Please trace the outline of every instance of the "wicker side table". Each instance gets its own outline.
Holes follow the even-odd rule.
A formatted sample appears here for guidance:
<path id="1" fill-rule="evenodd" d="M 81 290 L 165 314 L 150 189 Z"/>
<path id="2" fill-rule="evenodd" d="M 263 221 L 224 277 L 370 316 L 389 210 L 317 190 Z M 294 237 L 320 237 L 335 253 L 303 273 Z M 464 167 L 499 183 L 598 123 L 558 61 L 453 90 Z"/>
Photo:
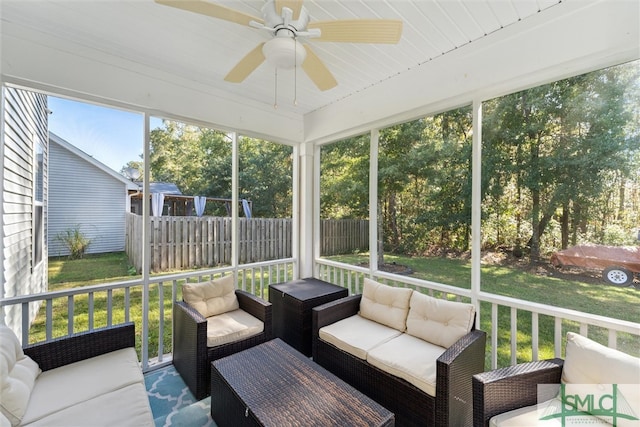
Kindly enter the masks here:
<path id="1" fill-rule="evenodd" d="M 278 337 L 308 357 L 312 355 L 312 342 L 311 331 L 312 321 L 311 312 L 313 307 L 344 297 L 348 295 L 348 289 L 314 278 L 306 278 L 269 286 L 269 301 L 272 305 L 273 327 L 274 337 Z"/>

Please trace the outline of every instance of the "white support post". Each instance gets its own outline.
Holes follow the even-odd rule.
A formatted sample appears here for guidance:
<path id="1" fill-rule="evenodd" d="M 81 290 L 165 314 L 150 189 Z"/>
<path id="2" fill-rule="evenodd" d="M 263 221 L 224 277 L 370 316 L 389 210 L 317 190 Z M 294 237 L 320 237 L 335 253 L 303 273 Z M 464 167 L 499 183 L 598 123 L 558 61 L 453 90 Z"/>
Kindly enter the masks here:
<path id="1" fill-rule="evenodd" d="M 238 182 L 238 140 L 237 133 L 233 132 L 231 135 L 232 145 L 232 222 L 232 242 L 231 246 L 232 250 L 232 255 L 231 264 L 235 272 L 235 281 L 238 282 L 238 273 L 239 229 L 238 225 L 239 207 Z"/>
<path id="2" fill-rule="evenodd" d="M 300 202 L 301 199 L 300 194 L 300 146 L 294 146 L 292 152 L 292 164 L 293 162 L 292 177 L 292 230 L 291 253 L 293 258 L 299 261 L 300 259 Z M 299 278 L 299 262 L 294 262 L 293 267 L 293 278 Z"/>
<path id="3" fill-rule="evenodd" d="M 476 325 L 479 329 L 480 309 L 480 305 L 478 300 L 480 291 L 481 277 L 481 212 L 482 208 L 481 203 L 481 162 L 482 128 L 482 103 L 480 99 L 475 99 L 472 104 L 473 112 L 472 164 L 472 207 L 471 211 L 472 237 L 472 258 L 471 281 L 471 290 L 472 302 L 476 307 L 476 317 L 477 321 Z"/>
<path id="4" fill-rule="evenodd" d="M 371 275 L 378 270 L 378 181 L 378 158 L 379 130 L 377 129 L 371 130 L 370 141 L 370 158 L 369 181 L 369 244 L 370 259 L 369 262 Z"/>
<path id="5" fill-rule="evenodd" d="M 314 152 L 314 148 L 313 144 L 307 143 L 300 144 L 299 205 L 299 247 L 300 255 L 298 260 L 299 268 L 299 277 L 313 277 L 313 271 L 314 257 L 318 255 L 319 251 L 314 244 L 314 236 L 316 233 L 316 227 L 319 231 L 319 211 L 315 209 L 316 203 L 319 207 L 319 197 L 315 191 L 317 183 L 319 189 L 319 172 L 314 173 Z M 317 223 L 317 227 L 313 226 Z"/>
<path id="6" fill-rule="evenodd" d="M 143 298 L 142 303 L 142 330 L 141 349 L 142 367 L 144 371 L 148 366 L 148 356 L 149 320 L 148 316 L 149 308 L 149 290 L 150 268 L 151 255 L 150 246 L 150 230 L 151 226 L 150 213 L 150 130 L 150 117 L 146 112 L 144 115 L 144 136 L 143 159 L 144 168 L 142 213 L 143 217 L 142 238 L 142 282 L 143 286 L 142 293 Z"/>

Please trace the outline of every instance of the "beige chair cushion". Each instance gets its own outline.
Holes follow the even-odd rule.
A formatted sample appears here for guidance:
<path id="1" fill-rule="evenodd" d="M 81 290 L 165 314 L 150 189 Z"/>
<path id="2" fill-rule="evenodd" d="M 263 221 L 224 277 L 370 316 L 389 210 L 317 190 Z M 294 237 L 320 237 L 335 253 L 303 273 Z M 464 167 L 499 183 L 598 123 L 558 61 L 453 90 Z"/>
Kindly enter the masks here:
<path id="1" fill-rule="evenodd" d="M 354 315 L 324 327 L 319 330 L 319 337 L 324 341 L 360 359 L 365 360 L 368 352 L 373 348 L 401 334 L 398 330 L 364 318 L 359 315 Z"/>
<path id="2" fill-rule="evenodd" d="M 227 312 L 207 318 L 207 346 L 212 347 L 237 341 L 262 333 L 264 330 L 264 323 L 243 310 L 238 309 L 236 310 Z"/>
<path id="3" fill-rule="evenodd" d="M 359 314 L 363 317 L 393 328 L 401 332 L 406 331 L 406 324 L 407 314 L 409 310 L 409 301 L 413 290 L 411 289 L 394 287 L 382 284 L 369 279 L 365 278 L 363 284 L 363 290 Z"/>
<path id="4" fill-rule="evenodd" d="M 407 381 L 431 396 L 435 396 L 436 388 L 436 361 L 446 349 L 407 334 L 400 335 L 370 350 L 366 359 L 368 363 L 382 370 Z"/>
<path id="5" fill-rule="evenodd" d="M 37 363 L 24 354 L 22 347 L 12 330 L 4 325 L 0 325 L 0 413 L 14 426 L 19 425 L 25 413 L 33 390 L 35 381 L 41 371 Z"/>
<path id="6" fill-rule="evenodd" d="M 154 427 L 154 422 L 146 390 L 142 382 L 126 386 L 120 389 L 100 395 L 64 409 L 25 425 L 32 427 L 72 426 L 111 427 L 119 426 L 142 427 Z"/>
<path id="7" fill-rule="evenodd" d="M 206 318 L 238 309 L 239 305 L 235 292 L 234 276 L 230 274 L 222 278 L 208 282 L 198 283 L 188 283 L 183 285 L 183 297 L 184 301 L 197 310 L 202 316 Z"/>
<path id="8" fill-rule="evenodd" d="M 546 420 L 541 420 L 541 418 L 551 414 L 558 414 L 562 412 L 561 403 L 558 399 L 552 399 L 542 403 L 517 409 L 497 415 L 491 418 L 489 424 L 490 427 L 566 427 L 570 426 L 599 427 L 611 427 L 611 425 L 589 414 L 584 413 L 570 417 L 566 417 L 564 421 L 559 417 Z"/>
<path id="9" fill-rule="evenodd" d="M 611 385 L 616 384 L 618 389 L 617 398 L 619 407 L 623 406 L 622 399 L 635 411 L 635 417 L 640 419 L 640 359 L 614 349 L 609 348 L 585 337 L 575 333 L 567 332 L 566 354 L 562 374 L 562 382 L 567 385 L 565 393 L 570 394 L 611 394 L 613 389 Z M 621 419 L 616 424 L 621 427 L 632 426 L 640 426 L 640 421 Z M 611 420 L 606 417 L 600 417 L 605 420 Z M 573 389 L 570 385 L 576 385 Z"/>
<path id="10" fill-rule="evenodd" d="M 407 333 L 441 347 L 448 348 L 471 330 L 474 321 L 475 311 L 474 305 L 434 298 L 416 291 L 411 295 L 410 308 L 407 318 Z"/>
<path id="11" fill-rule="evenodd" d="M 137 383 L 144 383 L 144 378 L 134 348 L 126 348 L 42 372 L 36 381 L 29 404 L 22 420 L 23 425 L 34 422 L 62 410 L 94 398 L 103 394 Z"/>

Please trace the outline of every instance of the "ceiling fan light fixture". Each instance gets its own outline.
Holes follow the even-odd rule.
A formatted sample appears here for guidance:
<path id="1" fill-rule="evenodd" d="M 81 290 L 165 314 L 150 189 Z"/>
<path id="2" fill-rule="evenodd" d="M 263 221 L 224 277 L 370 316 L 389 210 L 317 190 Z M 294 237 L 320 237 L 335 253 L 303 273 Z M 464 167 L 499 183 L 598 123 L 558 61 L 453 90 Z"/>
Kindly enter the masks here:
<path id="1" fill-rule="evenodd" d="M 277 68 L 284 69 L 292 69 L 302 64 L 306 57 L 306 50 L 302 43 L 291 37 L 276 37 L 264 43 L 262 50 L 267 62 Z"/>

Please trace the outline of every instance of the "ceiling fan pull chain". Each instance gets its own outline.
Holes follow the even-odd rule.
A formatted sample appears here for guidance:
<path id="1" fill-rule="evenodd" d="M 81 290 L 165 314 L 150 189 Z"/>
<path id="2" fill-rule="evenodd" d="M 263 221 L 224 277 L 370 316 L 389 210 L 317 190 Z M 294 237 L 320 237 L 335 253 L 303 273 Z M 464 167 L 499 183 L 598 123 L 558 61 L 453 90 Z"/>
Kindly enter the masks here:
<path id="1" fill-rule="evenodd" d="M 298 45 L 296 36 L 295 38 L 294 36 L 294 103 L 293 101 L 294 106 L 298 106 L 297 97 L 297 71 L 298 67 L 297 60 L 297 45 Z"/>
<path id="2" fill-rule="evenodd" d="M 278 108 L 277 101 L 277 66 L 275 69 L 275 74 L 274 93 L 274 109 L 276 109 Z"/>

